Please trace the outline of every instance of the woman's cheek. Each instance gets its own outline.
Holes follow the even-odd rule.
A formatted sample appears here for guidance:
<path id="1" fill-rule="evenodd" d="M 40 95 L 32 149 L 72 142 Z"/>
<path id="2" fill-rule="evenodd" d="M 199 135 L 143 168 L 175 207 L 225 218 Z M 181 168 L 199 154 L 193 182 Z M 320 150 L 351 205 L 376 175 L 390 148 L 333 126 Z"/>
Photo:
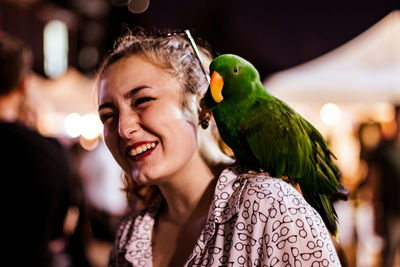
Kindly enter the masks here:
<path id="1" fill-rule="evenodd" d="M 197 146 L 197 137 L 196 126 L 185 117 L 179 103 L 174 105 L 170 102 L 165 104 L 160 104 L 149 109 L 145 112 L 141 114 L 141 120 L 146 128 L 154 134 L 158 135 L 163 143 L 163 145 L 174 153 L 182 153 L 182 149 L 187 151 L 183 151 L 183 152 L 195 150 Z"/>
<path id="2" fill-rule="evenodd" d="M 176 138 L 174 139 L 177 140 L 178 144 L 175 144 L 177 148 L 182 150 L 183 149 L 191 154 L 197 149 L 197 134 L 195 125 L 191 122 L 186 119 L 179 119 L 181 120 L 177 120 L 176 125 L 180 125 L 176 128 L 177 132 L 175 134 Z"/>
<path id="3" fill-rule="evenodd" d="M 107 128 L 106 126 L 104 129 L 104 141 L 107 147 L 115 159 L 122 168 L 124 165 L 122 156 L 120 152 L 119 145 L 118 136 Z"/>

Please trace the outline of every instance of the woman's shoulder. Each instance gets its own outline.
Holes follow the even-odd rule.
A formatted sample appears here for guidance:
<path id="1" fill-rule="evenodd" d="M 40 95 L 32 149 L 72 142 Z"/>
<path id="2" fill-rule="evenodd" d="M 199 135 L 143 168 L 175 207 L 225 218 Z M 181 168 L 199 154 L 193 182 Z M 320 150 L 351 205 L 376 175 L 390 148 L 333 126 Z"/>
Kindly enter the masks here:
<path id="1" fill-rule="evenodd" d="M 240 209 L 245 210 L 251 209 L 259 212 L 272 219 L 283 218 L 288 217 L 306 219 L 315 221 L 319 224 L 323 224 L 322 220 L 319 215 L 304 198 L 301 194 L 293 185 L 282 178 L 273 177 L 265 173 L 252 173 L 248 174 L 242 175 L 241 179 L 245 179 L 242 192 L 241 194 Z"/>
<path id="2" fill-rule="evenodd" d="M 259 210 L 267 216 L 273 216 L 278 209 L 282 215 L 301 213 L 304 214 L 316 214 L 315 210 L 311 207 L 293 185 L 282 178 L 276 178 L 271 176 L 267 173 L 254 171 L 240 165 L 235 165 L 224 170 L 221 174 L 216 187 L 213 205 L 213 210 L 220 223 L 243 211 L 252 210 Z"/>
<path id="3" fill-rule="evenodd" d="M 266 252 L 271 261 L 296 262 L 309 266 L 313 266 L 317 263 L 329 264 L 329 266 L 340 266 L 340 262 L 338 258 L 328 232 L 321 217 L 306 201 L 293 185 L 281 178 L 275 178 L 265 174 L 257 173 L 246 178 L 246 182 L 242 195 L 242 199 L 238 215 L 238 222 L 259 227 L 263 234 L 261 241 L 265 246 Z M 301 258 L 296 258 L 299 254 Z"/>
<path id="4" fill-rule="evenodd" d="M 245 197 L 262 201 L 274 200 L 280 202 L 289 202 L 296 206 L 303 205 L 307 205 L 307 203 L 300 193 L 297 190 L 292 183 L 287 180 L 289 179 L 272 177 L 268 173 L 248 172 L 239 177 L 244 180 L 243 195 Z"/>

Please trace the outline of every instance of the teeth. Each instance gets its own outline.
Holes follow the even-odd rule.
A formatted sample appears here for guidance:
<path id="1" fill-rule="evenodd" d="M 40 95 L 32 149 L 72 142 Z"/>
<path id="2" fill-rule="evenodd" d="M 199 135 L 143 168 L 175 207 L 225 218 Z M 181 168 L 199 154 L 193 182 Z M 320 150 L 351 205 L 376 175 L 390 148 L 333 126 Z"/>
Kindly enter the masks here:
<path id="1" fill-rule="evenodd" d="M 144 152 L 150 149 L 155 147 L 156 145 L 156 143 L 149 143 L 142 145 L 132 149 L 129 151 L 128 152 L 129 156 L 135 156 Z"/>

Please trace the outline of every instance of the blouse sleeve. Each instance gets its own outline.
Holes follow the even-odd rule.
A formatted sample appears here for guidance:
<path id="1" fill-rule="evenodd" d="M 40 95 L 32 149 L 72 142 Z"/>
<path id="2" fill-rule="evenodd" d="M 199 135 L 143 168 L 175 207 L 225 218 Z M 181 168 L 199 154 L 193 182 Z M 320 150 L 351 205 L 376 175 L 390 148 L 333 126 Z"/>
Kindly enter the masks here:
<path id="1" fill-rule="evenodd" d="M 341 266 L 333 244 L 329 234 L 320 216 L 291 185 L 279 179 L 269 177 L 268 182 L 258 183 L 256 178 L 255 182 L 249 181 L 247 188 L 244 193 L 243 198 L 243 205 L 248 207 L 253 214 L 253 220 L 258 218 L 264 227 L 262 237 L 258 240 L 262 244 L 263 256 L 260 260 L 264 264 L 268 266 Z"/>

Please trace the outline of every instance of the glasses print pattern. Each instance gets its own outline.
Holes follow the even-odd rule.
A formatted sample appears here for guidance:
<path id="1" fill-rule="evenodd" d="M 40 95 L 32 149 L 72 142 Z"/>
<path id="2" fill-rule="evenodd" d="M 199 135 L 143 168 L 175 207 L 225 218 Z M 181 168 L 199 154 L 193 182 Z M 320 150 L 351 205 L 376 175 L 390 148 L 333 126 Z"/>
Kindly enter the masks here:
<path id="1" fill-rule="evenodd" d="M 214 196 L 206 224 L 189 258 L 184 266 L 311 266 L 341 266 L 335 250 L 322 219 L 316 212 L 292 186 L 279 179 L 266 176 L 248 175 L 244 178 L 240 175 L 249 171 L 239 166 L 234 166 L 223 171 L 218 180 Z M 141 214 L 135 218 L 133 223 L 128 223 L 120 230 L 118 255 L 115 261 L 121 264 L 115 266 L 131 266 L 129 262 L 134 266 L 152 266 L 152 258 L 151 235 L 154 223 L 154 218 L 161 202 L 159 199 L 146 214 Z"/>
<path id="2" fill-rule="evenodd" d="M 192 255 L 192 259 L 188 262 L 187 266 L 326 266 L 341 266 L 323 221 L 313 208 L 308 204 L 292 186 L 279 179 L 255 175 L 251 178 L 247 174 L 245 179 L 235 179 L 231 177 L 234 172 L 237 176 L 246 171 L 246 169 L 231 169 L 221 174 L 215 194 L 212 208 L 214 216 L 210 216 L 207 225 L 211 226 L 203 232 L 203 238 L 200 238 Z M 207 247 L 213 249 L 203 250 Z"/>

